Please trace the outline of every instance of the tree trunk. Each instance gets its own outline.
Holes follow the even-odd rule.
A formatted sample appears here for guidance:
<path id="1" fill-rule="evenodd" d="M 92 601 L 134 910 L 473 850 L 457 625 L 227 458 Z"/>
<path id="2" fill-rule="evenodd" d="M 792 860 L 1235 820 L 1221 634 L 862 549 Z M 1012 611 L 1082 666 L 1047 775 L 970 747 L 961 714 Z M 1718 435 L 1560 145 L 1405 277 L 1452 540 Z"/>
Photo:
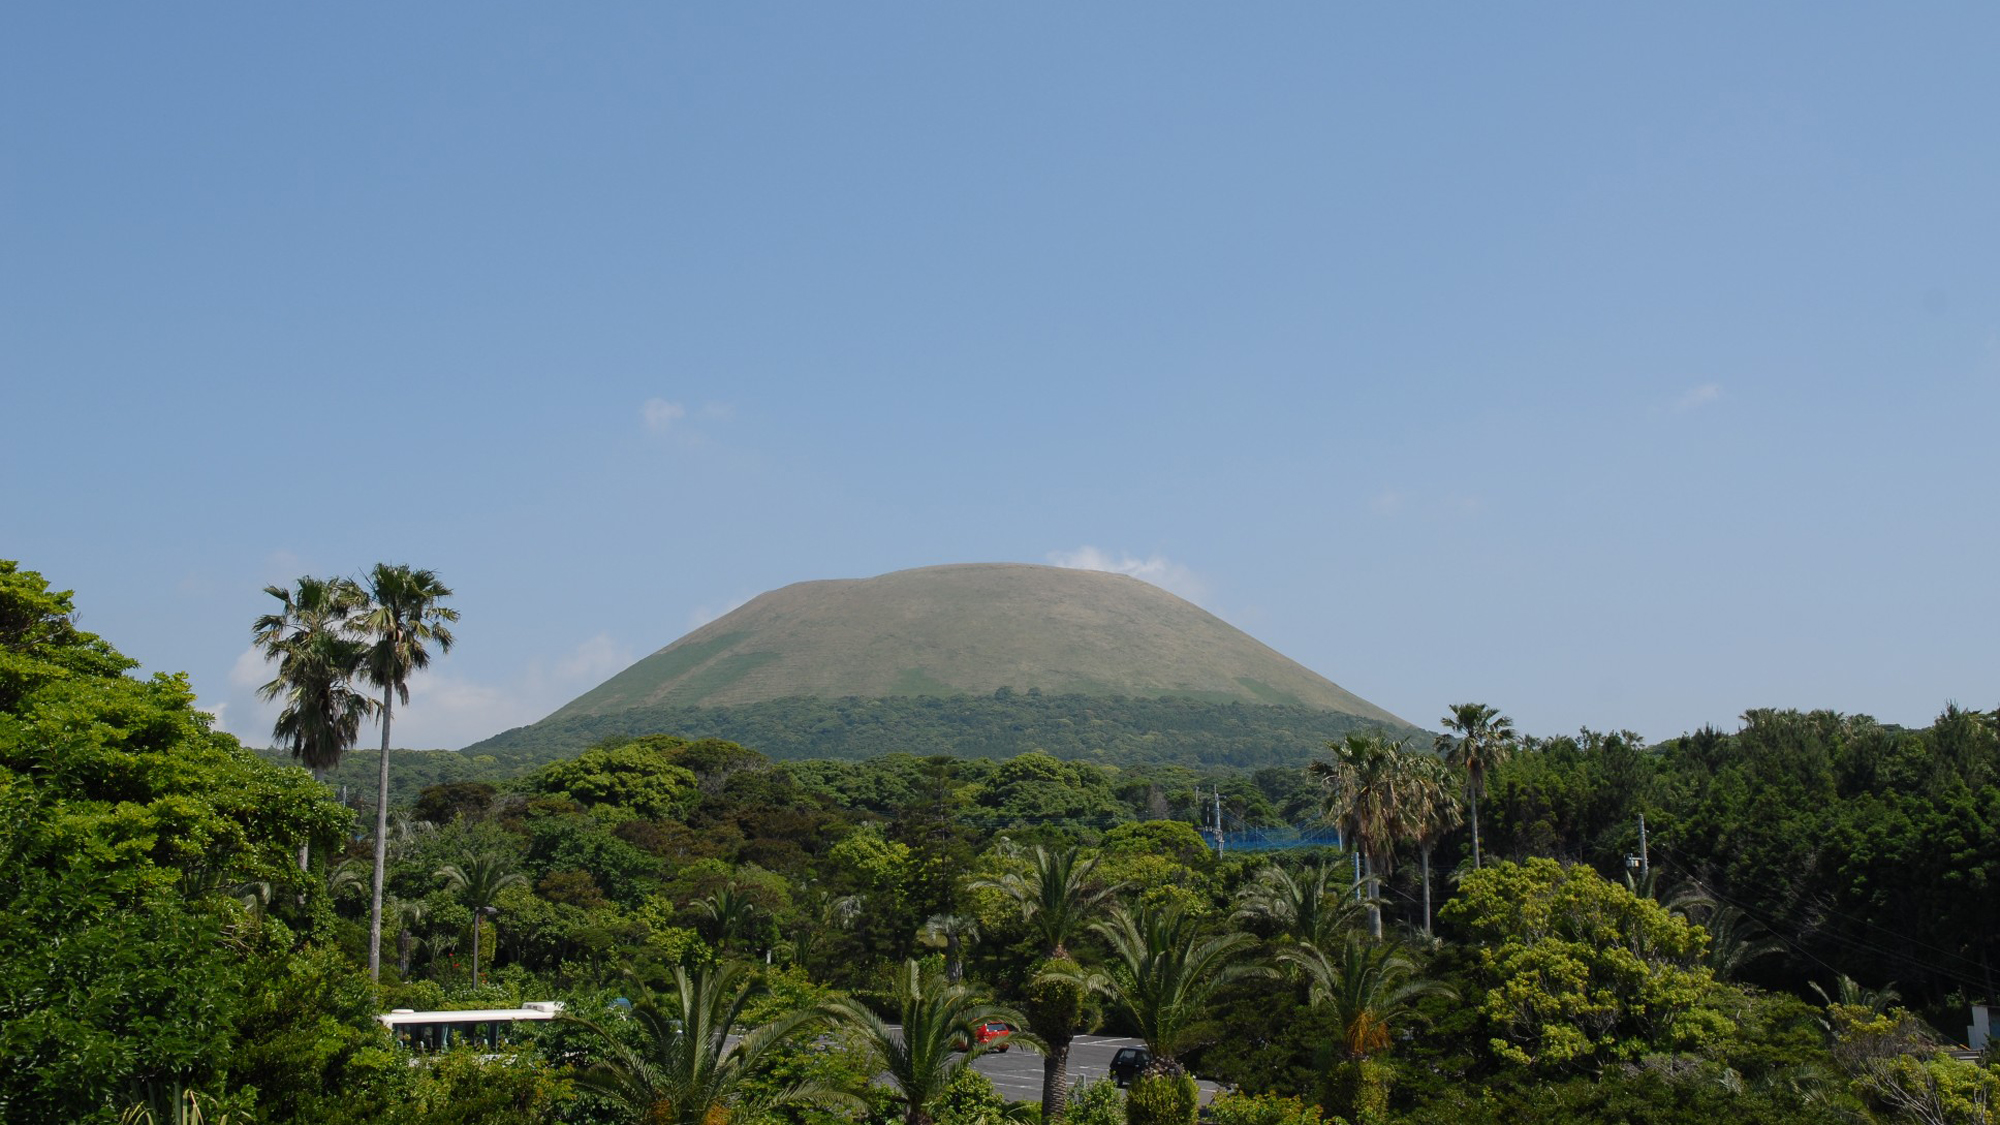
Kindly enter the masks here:
<path id="1" fill-rule="evenodd" d="M 1067 1106 L 1067 1064 L 1072 1040 L 1052 1038 L 1048 1038 L 1048 1049 L 1044 1057 L 1044 1067 L 1042 1101 L 1042 1125 L 1056 1125 L 1065 1118 Z"/>
<path id="2" fill-rule="evenodd" d="M 946 929 L 947 952 L 946 980 L 949 984 L 959 984 L 963 976 L 963 960 L 960 935 L 953 929 Z"/>
<path id="3" fill-rule="evenodd" d="M 1365 857 L 1366 884 L 1369 902 L 1368 907 L 1369 925 L 1371 937 L 1378 942 L 1383 939 L 1383 926 L 1380 903 L 1379 880 L 1372 857 Z"/>
<path id="4" fill-rule="evenodd" d="M 1475 871 L 1482 867 L 1479 822 L 1479 787 L 1476 783 L 1470 787 L 1471 824 Z"/>
<path id="5" fill-rule="evenodd" d="M 475 940 L 471 963 L 471 976 L 472 986 L 475 991 L 478 987 L 479 977 L 479 959 L 482 941 L 482 928 L 483 916 L 476 907 L 474 913 L 475 924 L 474 929 Z"/>
<path id="6" fill-rule="evenodd" d="M 392 685 L 385 685 L 381 719 L 382 739 L 374 852 L 374 868 L 372 882 L 369 951 L 369 969 L 371 980 L 379 982 L 384 888 L 386 861 L 387 804 L 389 797 L 389 767 L 392 691 Z"/>
<path id="7" fill-rule="evenodd" d="M 1322 1104 L 1345 1119 L 1357 1121 L 1379 1120 L 1387 1109 L 1390 1073 L 1385 1065 L 1364 1057 L 1357 1059 L 1349 1058 L 1337 1063 L 1327 1075 L 1322 1093 Z"/>
<path id="8" fill-rule="evenodd" d="M 1421 849 L 1424 923 L 1424 932 L 1427 937 L 1432 935 L 1432 904 L 1430 871 L 1431 847 L 1427 845 Z"/>
<path id="9" fill-rule="evenodd" d="M 299 870 L 304 874 L 309 872 L 310 854 L 310 836 L 299 844 L 298 859 Z M 306 891 L 302 879 L 300 890 L 296 897 L 296 905 L 303 910 L 306 900 Z M 311 772 L 315 782 L 321 781 L 321 771 L 314 768 Z"/>

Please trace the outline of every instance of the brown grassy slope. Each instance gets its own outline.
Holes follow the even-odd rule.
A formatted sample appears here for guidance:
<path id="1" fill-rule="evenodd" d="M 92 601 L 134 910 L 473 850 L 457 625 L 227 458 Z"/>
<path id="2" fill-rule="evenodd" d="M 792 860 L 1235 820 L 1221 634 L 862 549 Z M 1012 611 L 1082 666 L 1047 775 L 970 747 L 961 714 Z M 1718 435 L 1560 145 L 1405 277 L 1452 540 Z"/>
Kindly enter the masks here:
<path id="1" fill-rule="evenodd" d="M 867 579 L 803 582 L 769 592 L 650 655 L 558 711 L 551 718 L 612 714 L 644 706 L 722 707 L 788 697 L 989 694 L 1003 687 L 1053 694 L 1183 696 L 1210 701 L 1298 705 L 1408 725 L 1181 598 L 1126 575 L 1019 564 L 974 564 L 919 568 Z"/>

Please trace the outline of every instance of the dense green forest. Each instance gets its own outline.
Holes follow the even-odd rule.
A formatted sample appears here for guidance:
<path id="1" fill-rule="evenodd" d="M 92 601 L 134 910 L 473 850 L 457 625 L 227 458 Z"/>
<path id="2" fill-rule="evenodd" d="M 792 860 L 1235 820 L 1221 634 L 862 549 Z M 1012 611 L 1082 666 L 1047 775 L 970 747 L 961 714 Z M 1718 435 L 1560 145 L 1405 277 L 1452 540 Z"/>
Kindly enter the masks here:
<path id="1" fill-rule="evenodd" d="M 1827 713 L 1752 712 L 1735 732 L 1703 731 L 1650 746 L 1631 732 L 1517 737 L 1491 708 L 1454 707 L 1438 749 L 1352 732 L 1312 738 L 1291 765 L 1232 771 L 1019 753 L 1003 759 L 906 754 L 786 763 L 732 741 L 665 733 L 616 737 L 549 763 L 456 755 L 390 810 L 381 982 L 367 975 L 373 792 L 339 793 L 216 732 L 180 678 L 133 679 L 130 660 L 72 624 L 72 600 L 31 572 L 0 566 L 0 1118 L 24 1122 L 177 1120 L 191 1103 L 211 1122 L 680 1122 L 686 1125 L 990 1125 L 1062 1114 L 1080 1125 L 1188 1125 L 1196 1111 L 1177 1064 L 1234 1089 L 1206 1112 L 1223 1125 L 1312 1125 L 1316 1122 L 1984 1122 L 2000 1081 L 1993 1059 L 1953 1057 L 1971 1003 L 1989 999 L 2000 853 L 2000 714 L 1951 708 L 1921 731 Z M 1080 1029 L 1142 1036 L 1162 1060 L 1125 1094 L 1100 1083 L 1010 1109 L 951 1047 L 972 1020 L 1009 1018 L 1057 1060 Z M 411 1058 L 371 1017 L 387 1009 L 488 1006 L 560 999 L 572 1016 L 503 1051 Z M 1216 786 L 1232 825 L 1335 816 L 1358 851 L 1218 852 L 1190 824 Z M 339 770 L 373 765 L 375 751 L 350 750 Z"/>
<path id="2" fill-rule="evenodd" d="M 718 708 L 682 707 L 572 717 L 509 730 L 465 749 L 472 755 L 518 755 L 542 760 L 574 753 L 606 740 L 674 730 L 688 737 L 732 740 L 782 760 L 811 757 L 862 759 L 887 752 L 1005 758 L 1036 749 L 1060 757 L 1124 764 L 1166 764 L 1253 769 L 1273 765 L 1301 766 L 1311 748 L 1354 731 L 1378 727 L 1373 721 L 1318 708 L 1207 701 L 1175 696 L 1149 698 L 1001 691 L 985 696 L 902 696 L 836 699 L 790 698 Z"/>

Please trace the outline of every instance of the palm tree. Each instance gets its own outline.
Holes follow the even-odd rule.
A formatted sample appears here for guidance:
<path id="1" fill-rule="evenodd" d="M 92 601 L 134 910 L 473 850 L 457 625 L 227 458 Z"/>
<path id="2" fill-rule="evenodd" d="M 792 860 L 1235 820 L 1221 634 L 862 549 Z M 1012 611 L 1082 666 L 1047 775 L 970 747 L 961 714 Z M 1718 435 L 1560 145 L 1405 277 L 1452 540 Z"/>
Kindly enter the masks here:
<path id="1" fill-rule="evenodd" d="M 437 825 L 431 821 L 419 819 L 407 810 L 396 810 L 391 813 L 389 824 L 389 853 L 392 859 L 397 859 L 411 847 L 436 830 Z"/>
<path id="2" fill-rule="evenodd" d="M 1511 752 L 1516 735 L 1511 718 L 1501 714 L 1495 708 L 1479 703 L 1452 704 L 1451 712 L 1441 720 L 1443 727 L 1456 735 L 1441 735 L 1437 743 L 1448 764 L 1465 772 L 1471 813 L 1474 866 L 1477 870 L 1482 863 L 1478 812 L 1487 774 L 1505 761 Z"/>
<path id="3" fill-rule="evenodd" d="M 119 1125 L 228 1125 L 243 1118 L 236 1110 L 217 1110 L 222 1098 L 212 1094 L 204 1095 L 175 1078 L 162 1081 L 155 1079 L 136 1086 L 135 1093 L 140 1096 L 122 1111 L 118 1119 Z"/>
<path id="4" fill-rule="evenodd" d="M 1098 883 L 1092 880 L 1099 861 L 1097 857 L 1084 858 L 1081 848 L 1074 847 L 1052 852 L 1038 844 L 1029 855 L 1030 865 L 1027 873 L 1010 872 L 1000 877 L 974 880 L 971 887 L 997 889 L 1015 901 L 1024 919 L 1038 937 L 1047 956 L 1067 959 L 1066 944 L 1117 890 L 1116 886 Z"/>
<path id="5" fill-rule="evenodd" d="M 726 952 L 732 939 L 748 933 L 756 919 L 764 913 L 763 909 L 732 879 L 713 893 L 688 903 L 688 909 L 702 920 L 703 937 L 712 942 L 718 952 Z"/>
<path id="6" fill-rule="evenodd" d="M 603 1039 L 609 1057 L 576 1074 L 577 1085 L 623 1104 L 637 1120 L 653 1125 L 717 1125 L 746 1104 L 747 1086 L 770 1070 L 779 1049 L 825 1018 L 818 1010 L 792 1011 L 733 1040 L 732 1032 L 755 989 L 741 964 L 698 968 L 692 975 L 684 965 L 674 968 L 675 991 L 667 997 L 643 996 L 630 1014 L 644 1032 L 642 1048 L 633 1049 L 596 1022 L 573 1016 L 561 1017 L 595 1032 Z M 795 1083 L 763 1102 L 765 1106 L 846 1099 L 842 1094 L 812 1083 Z"/>
<path id="7" fill-rule="evenodd" d="M 1099 973 L 1085 969 L 1069 958 L 1050 958 L 1028 983 L 1023 1011 L 1029 1030 L 1044 1042 L 1044 1073 L 1041 1120 L 1047 1125 L 1054 1125 L 1065 1117 L 1068 1106 L 1067 1060 L 1075 1037 L 1096 1025 L 1099 1014 L 1091 996 L 1105 990 L 1109 981 Z"/>
<path id="8" fill-rule="evenodd" d="M 823 887 L 812 887 L 799 913 L 800 923 L 793 939 L 793 953 L 799 964 L 810 969 L 819 954 L 826 939 L 833 933 L 851 929 L 863 910 L 863 898 L 857 894 L 839 895 Z"/>
<path id="9" fill-rule="evenodd" d="M 353 859 L 343 859 L 326 873 L 325 884 L 328 897 L 336 901 L 350 894 L 363 894 L 366 889 L 365 874 L 367 867 Z"/>
<path id="10" fill-rule="evenodd" d="M 477 988 L 482 923 L 485 915 L 497 912 L 496 901 L 501 891 L 513 886 L 526 886 L 528 878 L 515 869 L 511 858 L 501 853 L 488 851 L 474 856 L 462 864 L 447 864 L 437 869 L 433 874 L 445 881 L 446 889 L 458 892 L 459 900 L 473 912 L 475 942 L 472 957 L 472 985 Z"/>
<path id="11" fill-rule="evenodd" d="M 1020 1027 L 1026 1020 L 1015 1010 L 978 999 L 965 985 L 947 983 L 939 975 L 922 973 L 916 961 L 906 961 L 900 973 L 897 991 L 900 1013 L 900 1032 L 853 999 L 837 1000 L 830 1010 L 838 1020 L 859 1032 L 882 1061 L 882 1068 L 893 1078 L 905 1103 L 905 1125 L 932 1125 L 929 1109 L 959 1069 L 984 1053 L 1006 1044 L 1040 1048 L 1038 1037 L 1019 1030 L 1004 1039 L 980 1043 L 971 1031 L 980 1024 L 999 1020 Z"/>
<path id="12" fill-rule="evenodd" d="M 1308 763 L 1308 775 L 1321 783 L 1326 792 L 1325 812 L 1329 819 L 1348 824 L 1347 837 L 1365 861 L 1370 933 L 1378 940 L 1383 936 L 1379 897 L 1380 878 L 1391 866 L 1395 842 L 1407 833 L 1412 777 L 1403 741 L 1393 741 L 1373 732 L 1349 734 L 1342 742 L 1328 744 L 1334 755 L 1331 760 Z"/>
<path id="13" fill-rule="evenodd" d="M 264 589 L 279 602 L 278 611 L 261 616 L 253 624 L 253 640 L 268 661 L 277 664 L 275 677 L 257 690 L 260 699 L 284 701 L 273 727 L 274 738 L 317 777 L 338 764 L 343 754 L 358 741 L 361 722 L 373 710 L 373 701 L 353 688 L 365 647 L 350 635 L 346 625 L 364 601 L 360 591 L 350 580 L 303 577 L 294 590 L 274 585 Z M 300 869 L 306 868 L 309 845 L 301 844 Z"/>
<path id="14" fill-rule="evenodd" d="M 1265 920 L 1280 933 L 1297 941 L 1329 944 L 1357 924 L 1365 910 L 1365 902 L 1353 892 L 1360 889 L 1342 874 L 1339 863 L 1322 860 L 1295 874 L 1278 864 L 1264 866 L 1238 893 L 1235 918 L 1242 921 Z"/>
<path id="15" fill-rule="evenodd" d="M 411 960 L 417 940 L 414 929 L 422 925 L 429 910 L 422 900 L 409 900 L 390 895 L 385 898 L 385 916 L 394 926 L 398 957 L 399 975 L 407 980 Z"/>
<path id="16" fill-rule="evenodd" d="M 1409 804 L 1406 818 L 1408 835 L 1417 845 L 1421 857 L 1423 898 L 1423 932 L 1428 936 L 1432 934 L 1431 858 L 1434 848 L 1444 834 L 1458 827 L 1464 820 L 1450 768 L 1440 759 L 1432 755 L 1414 754 L 1405 762 L 1410 774 Z"/>
<path id="17" fill-rule="evenodd" d="M 251 919 L 261 922 L 273 898 L 273 886 L 268 880 L 249 880 L 234 885 L 228 888 L 228 894 L 242 905 Z"/>
<path id="18" fill-rule="evenodd" d="M 1453 995 L 1452 990 L 1441 982 L 1413 979 L 1417 965 L 1393 945 L 1379 942 L 1367 943 L 1351 936 L 1335 953 L 1306 942 L 1278 956 L 1305 971 L 1310 1004 L 1329 1009 L 1341 1030 L 1342 1065 L 1332 1069 L 1329 1078 L 1339 1076 L 1328 1108 L 1356 1120 L 1367 1118 L 1366 1108 L 1380 1108 L 1387 1095 L 1387 1074 L 1370 1062 L 1372 1056 L 1388 1049 L 1394 1041 L 1394 1026 L 1409 1017 L 1415 1001 L 1429 995 Z"/>
<path id="19" fill-rule="evenodd" d="M 1785 950 L 1785 944 L 1739 908 L 1725 904 L 1715 904 L 1697 923 L 1709 933 L 1710 943 L 1703 959 L 1718 979 L 1735 979 L 1738 973 L 1754 961 Z"/>
<path id="20" fill-rule="evenodd" d="M 929 916 L 919 933 L 919 938 L 926 945 L 934 948 L 941 946 L 946 949 L 946 978 L 948 983 L 958 984 L 963 978 L 964 962 L 964 946 L 978 942 L 980 936 L 976 917 L 958 913 L 941 913 Z"/>
<path id="21" fill-rule="evenodd" d="M 1451 995 L 1451 989 L 1440 981 L 1412 980 L 1418 966 L 1392 943 L 1365 943 L 1351 937 L 1333 953 L 1308 942 L 1279 953 L 1279 958 L 1304 970 L 1311 1004 L 1329 1007 L 1342 1030 L 1342 1048 L 1350 1059 L 1360 1059 L 1387 1049 L 1393 1043 L 1393 1026 L 1408 1016 L 1415 1001 L 1429 995 Z"/>
<path id="22" fill-rule="evenodd" d="M 264 589 L 280 603 L 278 611 L 261 616 L 253 624 L 253 641 L 277 668 L 275 677 L 257 690 L 260 699 L 285 701 L 272 733 L 300 763 L 317 774 L 334 767 L 358 739 L 360 723 L 372 710 L 372 700 L 352 689 L 366 649 L 347 630 L 348 621 L 364 604 L 360 589 L 347 579 L 298 578 L 296 590 L 274 585 Z"/>
<path id="23" fill-rule="evenodd" d="M 1155 1059 L 1172 1060 L 1186 1044 L 1187 1032 L 1211 996 L 1226 984 L 1260 972 L 1243 961 L 1254 939 L 1239 931 L 1201 939 L 1192 920 L 1175 903 L 1162 907 L 1143 905 L 1136 914 L 1117 908 L 1109 921 L 1092 927 L 1110 944 L 1115 960 L 1103 978 L 1102 990 L 1127 1012 Z"/>
<path id="24" fill-rule="evenodd" d="M 382 690 L 379 717 L 382 738 L 371 903 L 369 962 L 371 979 L 379 979 L 383 889 L 386 866 L 392 697 L 409 704 L 409 675 L 428 666 L 433 643 L 440 653 L 448 652 L 455 640 L 446 625 L 459 619 L 458 612 L 439 603 L 452 593 L 432 571 L 377 563 L 365 579 L 367 602 L 353 622 L 353 630 L 368 642 L 362 665 L 363 676 Z"/>
<path id="25" fill-rule="evenodd" d="M 1837 1026 L 1832 1010 L 1837 1007 L 1847 1007 L 1861 1010 L 1871 1018 L 1885 1013 L 1902 999 L 1893 982 L 1886 983 L 1880 990 L 1871 990 L 1844 974 L 1836 976 L 1834 992 L 1830 994 L 1817 981 L 1807 983 L 1819 997 L 1826 1012 L 1817 1018 L 1819 1024 L 1830 1037 L 1834 1034 Z"/>

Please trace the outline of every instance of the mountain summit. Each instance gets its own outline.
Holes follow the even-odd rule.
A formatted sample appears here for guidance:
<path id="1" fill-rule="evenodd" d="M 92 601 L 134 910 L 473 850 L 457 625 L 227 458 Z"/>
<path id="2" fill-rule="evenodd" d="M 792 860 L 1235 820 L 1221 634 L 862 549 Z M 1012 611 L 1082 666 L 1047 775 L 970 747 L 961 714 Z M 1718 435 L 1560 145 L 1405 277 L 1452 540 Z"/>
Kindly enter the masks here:
<path id="1" fill-rule="evenodd" d="M 1153 585 L 1119 574 L 1022 564 L 972 564 L 917 568 L 866 579 L 801 582 L 768 592 L 664 647 L 558 710 L 544 722 L 674 708 L 724 708 L 788 698 L 992 695 L 1005 689 L 1051 695 L 1117 696 L 1287 706 L 1329 711 L 1402 728 L 1410 725 L 1282 655 L 1198 607 Z"/>

